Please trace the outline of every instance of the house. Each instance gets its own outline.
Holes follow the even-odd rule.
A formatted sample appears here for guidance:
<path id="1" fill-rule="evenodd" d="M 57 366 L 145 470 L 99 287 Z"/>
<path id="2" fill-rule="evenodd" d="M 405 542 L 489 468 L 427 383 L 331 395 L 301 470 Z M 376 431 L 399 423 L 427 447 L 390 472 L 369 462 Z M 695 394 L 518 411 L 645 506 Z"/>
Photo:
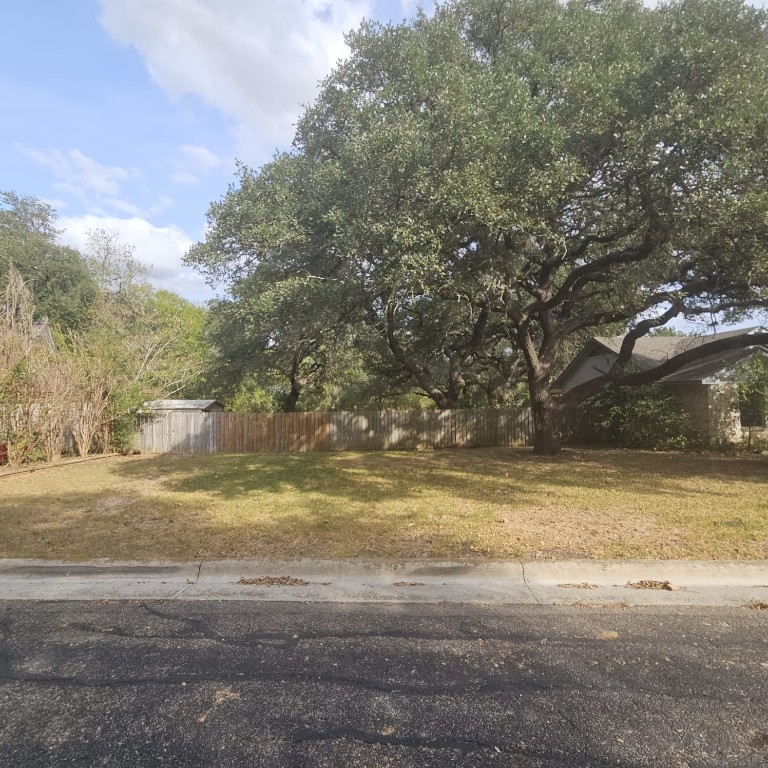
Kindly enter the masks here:
<path id="1" fill-rule="evenodd" d="M 743 427 L 765 428 L 765 417 L 756 425 L 753 412 L 750 419 L 739 407 L 738 386 L 740 368 L 758 355 L 768 357 L 768 347 L 754 346 L 732 350 L 688 364 L 660 380 L 689 415 L 693 427 L 706 439 L 714 441 L 736 441 L 741 439 Z M 553 384 L 553 393 L 563 393 L 610 370 L 618 356 L 624 336 L 614 337 L 594 337 L 584 347 Z M 701 336 L 684 337 L 666 336 L 645 336 L 636 341 L 629 365 L 637 370 L 650 369 L 685 351 L 719 339 L 765 331 L 761 326 Z"/>
<path id="2" fill-rule="evenodd" d="M 225 406 L 215 399 L 203 400 L 165 399 L 146 402 L 144 406 L 147 410 L 154 411 L 195 412 L 217 412 L 225 410 Z"/>

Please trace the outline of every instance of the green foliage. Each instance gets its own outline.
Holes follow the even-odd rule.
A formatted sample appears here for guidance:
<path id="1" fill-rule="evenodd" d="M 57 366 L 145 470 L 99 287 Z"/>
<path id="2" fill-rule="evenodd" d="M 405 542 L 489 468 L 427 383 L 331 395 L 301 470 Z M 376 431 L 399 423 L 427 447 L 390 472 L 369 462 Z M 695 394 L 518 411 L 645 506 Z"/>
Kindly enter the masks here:
<path id="1" fill-rule="evenodd" d="M 71 429 L 78 452 L 129 450 L 138 412 L 146 400 L 166 396 L 201 395 L 201 375 L 211 357 L 204 331 L 207 311 L 168 291 L 156 291 L 142 279 L 143 271 L 131 248 L 102 230 L 91 233 L 87 255 L 56 245 L 55 211 L 38 200 L 4 192 L 0 197 L 0 437 L 8 440 L 11 460 L 16 463 L 44 456 L 51 461 L 58 457 L 65 432 Z M 52 324 L 50 339 L 41 335 L 33 320 L 47 318 Z"/>
<path id="2" fill-rule="evenodd" d="M 669 327 L 661 327 L 653 329 L 648 335 L 650 336 L 665 337 L 687 337 L 689 334 L 681 330 Z"/>
<path id="3" fill-rule="evenodd" d="M 233 412 L 256 413 L 272 413 L 280 411 L 285 397 L 283 393 L 270 391 L 262 387 L 250 387 L 244 382 L 237 391 L 225 401 L 228 409 Z"/>
<path id="4" fill-rule="evenodd" d="M 700 438 L 693 429 L 688 414 L 660 383 L 638 387 L 617 387 L 610 389 L 592 404 L 592 424 L 599 439 L 611 445 L 626 448 L 639 448 L 657 450 L 686 449 L 700 444 Z"/>
<path id="5" fill-rule="evenodd" d="M 740 385 L 739 390 L 739 405 L 742 427 L 764 427 L 766 423 L 766 392 L 765 387 L 758 389 L 744 385 Z"/>
<path id="6" fill-rule="evenodd" d="M 741 415 L 741 423 L 743 427 L 765 427 L 768 420 L 768 354 L 756 354 L 738 369 L 737 375 L 739 380 L 738 390 L 739 394 L 739 407 Z"/>
<path id="7" fill-rule="evenodd" d="M 101 441 L 98 447 L 102 452 L 113 451 L 124 453 L 131 451 L 134 447 L 134 440 L 137 428 L 137 416 L 145 401 L 145 392 L 140 387 L 124 386 L 116 388 L 110 401 L 105 421 L 105 428 L 98 437 Z"/>
<path id="8" fill-rule="evenodd" d="M 31 291 L 36 309 L 35 319 L 48 321 L 66 331 L 83 328 L 90 322 L 90 308 L 96 298 L 97 284 L 83 256 L 75 250 L 55 243 L 59 232 L 55 228 L 56 213 L 51 207 L 35 198 L 22 197 L 9 192 L 1 192 L 0 197 L 0 284 L 6 283 L 11 263 L 19 271 Z"/>

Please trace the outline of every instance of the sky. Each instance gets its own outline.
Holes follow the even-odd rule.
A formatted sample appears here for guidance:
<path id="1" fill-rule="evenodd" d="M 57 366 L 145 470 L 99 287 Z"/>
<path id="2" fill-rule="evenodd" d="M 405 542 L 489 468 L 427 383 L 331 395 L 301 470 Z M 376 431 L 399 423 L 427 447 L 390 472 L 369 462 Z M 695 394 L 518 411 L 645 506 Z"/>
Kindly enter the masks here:
<path id="1" fill-rule="evenodd" d="M 182 265 L 182 257 L 192 244 L 204 238 L 207 207 L 226 193 L 238 159 L 255 168 L 292 143 L 295 120 L 318 93 L 318 84 L 347 53 L 343 33 L 358 26 L 364 18 L 397 22 L 414 14 L 417 0 L 56 0 L 2 0 L 0 11 L 0 106 L 0 190 L 40 198 L 57 209 L 62 242 L 82 249 L 90 230 L 103 229 L 135 248 L 135 256 L 150 269 L 150 282 L 199 302 L 212 296 L 200 275 Z"/>

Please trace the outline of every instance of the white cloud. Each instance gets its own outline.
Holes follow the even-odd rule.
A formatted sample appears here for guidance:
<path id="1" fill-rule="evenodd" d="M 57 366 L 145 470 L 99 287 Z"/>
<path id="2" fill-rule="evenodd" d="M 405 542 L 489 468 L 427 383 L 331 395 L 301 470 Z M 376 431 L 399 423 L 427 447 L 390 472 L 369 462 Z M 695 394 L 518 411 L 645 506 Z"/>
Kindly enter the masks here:
<path id="1" fill-rule="evenodd" d="M 204 146 L 196 145 L 182 145 L 179 149 L 180 153 L 184 156 L 191 165 L 201 172 L 206 173 L 211 171 L 221 165 L 222 161 L 217 155 Z"/>
<path id="2" fill-rule="evenodd" d="M 171 180 L 177 183 L 187 185 L 200 185 L 200 179 L 193 174 L 186 171 L 175 171 L 170 176 Z"/>
<path id="3" fill-rule="evenodd" d="M 41 202 L 47 204 L 57 212 L 67 209 L 69 205 L 66 201 L 60 198 L 41 197 Z"/>
<path id="4" fill-rule="evenodd" d="M 135 169 L 100 164 L 76 148 L 65 153 L 58 150 L 53 150 L 46 152 L 16 144 L 17 150 L 52 172 L 59 182 L 55 187 L 69 192 L 78 197 L 82 197 L 91 194 L 112 197 L 119 195 L 121 182 L 137 177 L 140 173 Z"/>
<path id="5" fill-rule="evenodd" d="M 116 39 L 137 49 L 142 56 L 153 79 L 172 96 L 195 95 L 234 119 L 238 127 L 235 135 L 257 138 L 262 149 L 290 143 L 293 133 L 293 126 L 303 104 L 311 103 L 317 91 L 317 84 L 347 52 L 342 33 L 359 24 L 363 17 L 372 13 L 373 0 L 223 0 L 213 3 L 208 0 L 102 0 L 102 26 Z"/>
<path id="6" fill-rule="evenodd" d="M 137 169 L 101 164 L 78 149 L 74 149 L 64 152 L 57 150 L 43 151 L 16 143 L 15 149 L 49 170 L 58 181 L 53 184 L 54 189 L 67 193 L 80 203 L 90 214 L 100 216 L 109 215 L 109 211 L 140 218 L 152 217 L 165 212 L 174 205 L 174 200 L 165 194 L 161 196 L 145 209 L 126 198 L 123 192 L 123 185 L 142 179 L 142 175 Z M 59 201 L 55 208 L 60 209 L 67 207 L 67 202 Z M 211 159 L 203 155 L 203 159 L 210 165 Z"/>
<path id="7" fill-rule="evenodd" d="M 201 145 L 183 145 L 178 148 L 178 156 L 172 161 L 172 165 L 175 169 L 170 175 L 170 179 L 177 184 L 190 185 L 197 185 L 201 184 L 200 175 L 207 175 L 217 168 L 222 165 L 222 159 L 206 147 Z"/>
<path id="8" fill-rule="evenodd" d="M 58 224 L 63 231 L 60 240 L 65 244 L 81 250 L 85 248 L 89 231 L 99 229 L 118 236 L 121 242 L 134 247 L 134 256 L 149 269 L 149 280 L 155 287 L 173 291 L 194 300 L 203 300 L 212 296 L 202 277 L 182 265 L 182 258 L 194 242 L 177 226 L 157 227 L 145 219 L 135 216 L 127 218 L 89 214 L 77 217 L 59 217 Z"/>

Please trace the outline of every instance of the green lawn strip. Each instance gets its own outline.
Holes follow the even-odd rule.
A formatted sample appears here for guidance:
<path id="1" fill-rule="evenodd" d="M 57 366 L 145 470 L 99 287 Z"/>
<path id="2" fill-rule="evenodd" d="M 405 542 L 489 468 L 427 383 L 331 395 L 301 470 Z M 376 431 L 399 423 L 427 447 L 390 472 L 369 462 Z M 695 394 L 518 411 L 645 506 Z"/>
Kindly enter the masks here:
<path id="1" fill-rule="evenodd" d="M 514 557 L 605 558 L 761 559 L 768 558 L 768 458 L 570 449 L 557 458 L 534 457 L 528 449 L 479 449 L 415 453 L 395 452 L 213 456 L 144 456 L 112 459 L 5 477 L 0 471 L 0 557 L 127 560 L 265 557 L 419 557 L 497 559 Z"/>

